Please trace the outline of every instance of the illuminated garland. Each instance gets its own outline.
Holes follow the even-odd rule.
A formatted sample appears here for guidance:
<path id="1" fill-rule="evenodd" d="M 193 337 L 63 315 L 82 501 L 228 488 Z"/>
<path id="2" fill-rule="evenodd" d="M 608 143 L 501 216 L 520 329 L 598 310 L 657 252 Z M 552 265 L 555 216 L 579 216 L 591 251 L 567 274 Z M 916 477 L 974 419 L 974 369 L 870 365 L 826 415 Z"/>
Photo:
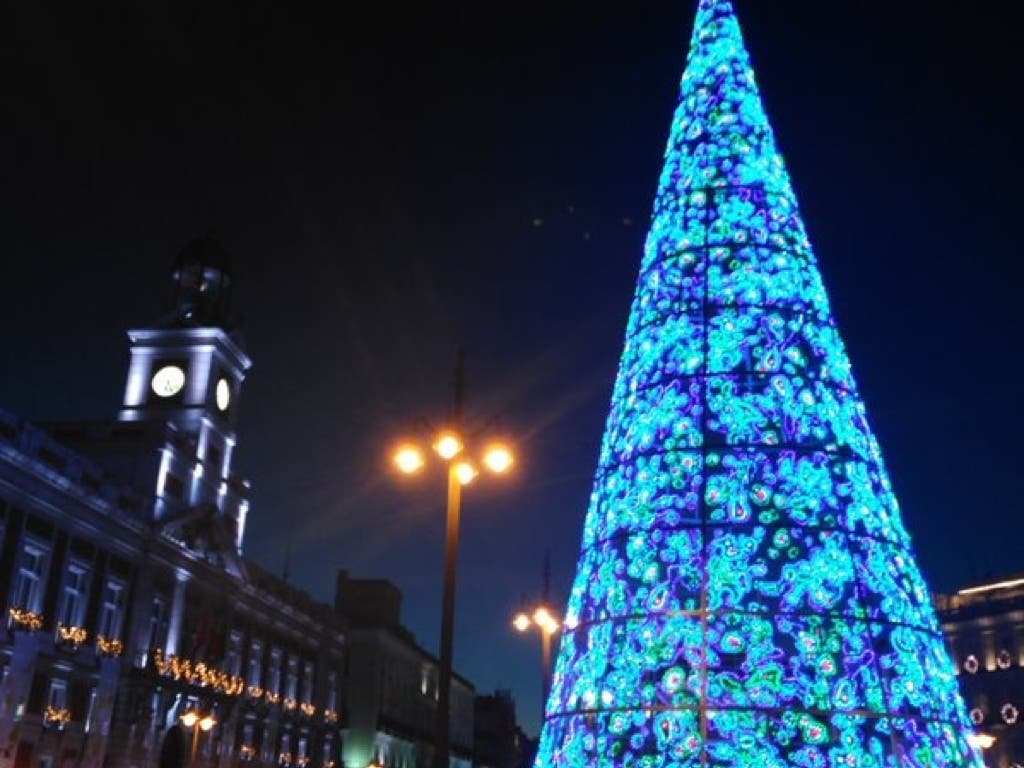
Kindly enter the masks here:
<path id="1" fill-rule="evenodd" d="M 106 656 L 115 657 L 120 656 L 124 649 L 123 642 L 117 638 L 108 638 L 102 635 L 97 635 L 96 644 L 99 651 Z"/>
<path id="2" fill-rule="evenodd" d="M 59 624 L 57 628 L 57 636 L 60 641 L 69 643 L 76 647 L 84 643 L 88 637 L 88 631 L 83 627 Z"/>
<path id="3" fill-rule="evenodd" d="M 32 632 L 40 630 L 43 626 L 44 620 L 43 615 L 27 609 L 13 607 L 9 609 L 9 615 L 12 626 Z"/>
<path id="4" fill-rule="evenodd" d="M 614 390 L 536 762 L 537 768 L 783 768 L 981 767 L 950 658 L 851 370 L 784 164 L 765 113 L 730 1 L 701 0 Z"/>
<path id="5" fill-rule="evenodd" d="M 300 709 L 305 716 L 310 717 L 314 716 L 316 713 L 316 707 L 312 703 L 308 702 L 302 702 L 300 705 Z"/>
<path id="6" fill-rule="evenodd" d="M 173 655 L 165 657 L 162 649 L 155 649 L 153 659 L 157 671 L 160 675 L 204 687 L 212 688 L 222 693 L 232 696 L 239 696 L 245 689 L 245 682 L 243 678 L 210 667 L 203 662 L 195 663 L 188 659 Z"/>
<path id="7" fill-rule="evenodd" d="M 338 712 L 332 709 L 324 709 L 324 718 L 327 723 L 336 723 L 339 718 Z"/>
<path id="8" fill-rule="evenodd" d="M 71 712 L 66 708 L 57 708 L 50 705 L 46 705 L 43 716 L 44 724 L 48 726 L 56 725 L 57 727 L 62 729 L 71 719 Z"/>
<path id="9" fill-rule="evenodd" d="M 290 711 L 295 710 L 298 705 L 298 703 L 295 699 L 291 698 L 285 698 L 283 702 L 283 706 L 285 710 Z"/>

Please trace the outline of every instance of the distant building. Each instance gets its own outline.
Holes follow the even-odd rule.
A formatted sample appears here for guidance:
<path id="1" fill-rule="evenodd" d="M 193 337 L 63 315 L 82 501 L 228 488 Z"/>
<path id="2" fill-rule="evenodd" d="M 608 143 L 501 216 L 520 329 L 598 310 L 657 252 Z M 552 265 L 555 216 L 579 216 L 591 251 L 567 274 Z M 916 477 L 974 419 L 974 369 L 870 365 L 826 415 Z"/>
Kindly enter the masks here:
<path id="1" fill-rule="evenodd" d="M 966 587 L 951 595 L 937 595 L 936 602 L 941 622 L 958 672 L 961 690 L 970 716 L 978 732 L 996 738 L 985 754 L 988 765 L 1009 768 L 1024 765 L 1024 574 Z"/>
<path id="2" fill-rule="evenodd" d="M 479 768 L 519 768 L 522 758 L 522 732 L 517 723 L 516 718 L 515 702 L 509 690 L 498 690 L 493 694 L 477 696 L 474 702 L 474 767 Z"/>
<path id="3" fill-rule="evenodd" d="M 214 240 L 189 243 L 174 265 L 171 310 L 154 325 L 129 331 L 130 359 L 122 409 L 116 421 L 55 425 L 42 429 L 0 411 L 0 727 L 0 768 L 183 768 L 195 743 L 198 766 L 224 768 L 238 765 L 331 768 L 340 763 L 346 642 L 344 624 L 330 606 L 322 605 L 241 557 L 250 486 L 233 468 L 239 400 L 250 362 L 230 318 L 231 272 L 228 256 Z M 208 732 L 181 716 L 189 712 L 212 716 Z"/>
<path id="4" fill-rule="evenodd" d="M 346 723 L 343 752 L 345 766 L 362 766 L 372 764 L 386 768 L 428 768 L 432 760 L 438 693 L 438 659 L 418 644 L 411 632 L 400 623 L 401 591 L 388 580 L 354 579 L 344 570 L 337 575 L 336 609 L 348 622 L 348 646 L 349 668 L 345 697 Z M 452 680 L 451 713 L 451 753 L 449 762 L 452 768 L 470 768 L 473 754 L 474 686 L 456 673 Z"/>

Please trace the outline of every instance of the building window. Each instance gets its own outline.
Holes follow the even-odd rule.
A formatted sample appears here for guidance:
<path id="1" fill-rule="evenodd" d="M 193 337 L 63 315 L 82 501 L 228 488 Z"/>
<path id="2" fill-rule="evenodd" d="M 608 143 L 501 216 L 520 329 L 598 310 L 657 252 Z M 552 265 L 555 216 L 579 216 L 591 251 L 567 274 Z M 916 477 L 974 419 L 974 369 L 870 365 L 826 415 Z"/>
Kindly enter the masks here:
<path id="1" fill-rule="evenodd" d="M 107 581 L 100 612 L 97 633 L 108 639 L 120 639 L 123 618 L 125 597 L 125 586 L 123 582 L 113 579 Z"/>
<path id="2" fill-rule="evenodd" d="M 148 644 L 148 649 L 162 648 L 166 640 L 168 628 L 168 601 L 163 595 L 153 596 L 149 621 Z"/>
<path id="3" fill-rule="evenodd" d="M 38 613 L 41 609 L 49 549 L 39 544 L 26 541 L 23 545 L 19 562 L 17 576 L 11 601 L 12 606 Z"/>
<path id="4" fill-rule="evenodd" d="M 164 489 L 165 495 L 180 499 L 184 497 L 185 485 L 181 478 L 172 474 L 167 474 L 164 483 Z"/>
<path id="5" fill-rule="evenodd" d="M 326 701 L 325 708 L 337 712 L 337 676 L 335 672 L 330 672 L 328 676 Z"/>
<path id="6" fill-rule="evenodd" d="M 249 686 L 259 687 L 262 679 L 262 658 L 263 648 L 262 643 L 254 640 L 250 646 L 248 662 L 248 671 L 246 679 Z"/>
<path id="7" fill-rule="evenodd" d="M 306 662 L 304 666 L 302 684 L 302 702 L 312 702 L 313 696 L 314 672 L 314 664 L 311 662 Z"/>
<path id="8" fill-rule="evenodd" d="M 47 704 L 55 710 L 63 710 L 67 708 L 67 681 L 62 679 L 52 679 L 47 700 Z"/>
<path id="9" fill-rule="evenodd" d="M 284 764 L 291 764 L 293 757 L 291 754 L 291 738 L 290 734 L 286 733 L 281 736 L 280 747 L 280 756 L 279 761 Z"/>
<path id="10" fill-rule="evenodd" d="M 61 625 L 69 627 L 78 627 L 83 625 L 88 589 L 88 582 L 89 568 L 83 564 L 73 561 L 69 565 L 64 578 L 64 583 L 57 618 Z"/>
<path id="11" fill-rule="evenodd" d="M 288 662 L 285 697 L 289 699 L 296 699 L 298 682 L 298 659 L 294 656 L 290 656 Z"/>
<path id="12" fill-rule="evenodd" d="M 270 664 L 267 677 L 267 688 L 274 694 L 280 694 L 281 666 L 281 658 L 282 654 L 280 648 L 272 648 L 270 656 Z"/>
<path id="13" fill-rule="evenodd" d="M 241 632 L 236 630 L 232 630 L 229 635 L 227 648 L 225 653 L 224 666 L 224 671 L 233 676 L 238 676 L 241 671 L 241 654 L 242 650 L 243 636 Z"/>

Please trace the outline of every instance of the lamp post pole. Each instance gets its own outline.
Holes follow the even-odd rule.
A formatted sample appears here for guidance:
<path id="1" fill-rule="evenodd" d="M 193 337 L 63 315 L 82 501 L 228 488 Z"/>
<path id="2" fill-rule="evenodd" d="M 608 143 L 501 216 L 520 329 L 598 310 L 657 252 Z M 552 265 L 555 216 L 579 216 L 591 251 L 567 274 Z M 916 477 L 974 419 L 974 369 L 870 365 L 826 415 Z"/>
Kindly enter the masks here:
<path id="1" fill-rule="evenodd" d="M 456 475 L 454 465 L 448 468 L 448 486 L 441 636 L 438 707 L 436 717 L 435 751 L 433 764 L 434 768 L 448 768 L 450 747 L 451 683 L 452 672 L 454 611 L 455 603 L 456 571 L 461 510 L 461 484 Z"/>
<path id="2" fill-rule="evenodd" d="M 197 721 L 192 727 L 192 737 L 190 759 L 190 768 L 195 768 L 197 759 L 200 728 Z"/>
<path id="3" fill-rule="evenodd" d="M 547 701 L 550 690 L 552 667 L 552 645 L 554 635 L 561 631 L 561 622 L 545 603 L 540 603 L 529 614 L 525 610 L 518 613 L 513 620 L 513 626 L 519 633 L 525 633 L 535 627 L 541 634 L 542 666 L 541 707 L 541 723 L 544 722 Z"/>
<path id="4" fill-rule="evenodd" d="M 440 655 L 438 708 L 436 714 L 435 746 L 433 768 L 449 768 L 451 704 L 451 686 L 453 659 L 454 614 L 456 591 L 456 574 L 461 515 L 461 483 L 457 475 L 455 463 L 448 463 L 448 474 L 445 547 Z M 457 355 L 454 384 L 453 424 L 459 434 L 463 434 L 463 415 L 465 364 L 464 350 L 460 349 Z"/>

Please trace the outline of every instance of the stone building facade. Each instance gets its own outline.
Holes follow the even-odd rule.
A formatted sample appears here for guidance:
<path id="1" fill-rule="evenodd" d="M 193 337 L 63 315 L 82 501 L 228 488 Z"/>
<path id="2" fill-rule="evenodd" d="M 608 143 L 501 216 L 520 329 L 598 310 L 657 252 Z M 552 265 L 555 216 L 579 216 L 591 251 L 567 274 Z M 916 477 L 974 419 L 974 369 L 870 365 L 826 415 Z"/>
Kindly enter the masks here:
<path id="1" fill-rule="evenodd" d="M 130 359 L 122 409 L 114 421 L 34 426 L 0 411 L 0 717 L 0 768 L 181 768 L 186 765 L 223 768 L 238 765 L 332 768 L 341 761 L 346 655 L 345 623 L 330 606 L 320 604 L 242 557 L 249 485 L 232 467 L 240 395 L 250 363 L 230 315 L 231 271 L 228 257 L 214 240 L 195 240 L 180 254 L 174 268 L 170 311 L 151 326 L 129 331 Z"/>
<path id="2" fill-rule="evenodd" d="M 438 698 L 438 659 L 418 644 L 414 636 L 400 621 L 401 593 L 395 585 L 385 579 L 354 579 L 345 571 L 340 571 L 337 579 L 336 608 L 347 620 L 349 664 L 346 697 L 346 724 L 343 754 L 345 766 L 375 765 L 384 768 L 429 768 L 432 759 Z M 451 693 L 451 768 L 471 768 L 473 755 L 475 687 L 459 674 L 453 674 Z"/>
<path id="3" fill-rule="evenodd" d="M 1024 573 L 966 587 L 953 594 L 935 596 L 940 619 L 958 673 L 961 690 L 971 719 L 983 741 L 986 763 L 997 768 L 1024 768 Z"/>

